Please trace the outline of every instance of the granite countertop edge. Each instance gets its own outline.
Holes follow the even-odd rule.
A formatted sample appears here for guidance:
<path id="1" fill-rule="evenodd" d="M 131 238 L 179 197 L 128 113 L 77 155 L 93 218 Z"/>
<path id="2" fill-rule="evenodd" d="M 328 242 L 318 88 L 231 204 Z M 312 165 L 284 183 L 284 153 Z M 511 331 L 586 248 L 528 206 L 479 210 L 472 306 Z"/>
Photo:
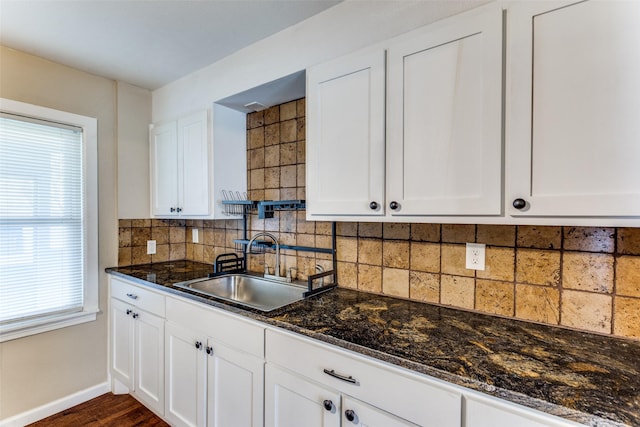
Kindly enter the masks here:
<path id="1" fill-rule="evenodd" d="M 257 321 L 280 328 L 360 354 L 403 368 L 416 372 L 459 386 L 473 390 L 571 421 L 592 427 L 629 427 L 630 425 L 550 402 L 518 392 L 492 385 L 482 381 L 460 375 L 378 350 L 367 347 L 320 332 L 314 331 L 283 320 L 275 319 L 258 311 L 231 303 L 204 296 L 170 285 L 155 283 L 121 272 L 115 267 L 104 270 L 108 273 L 147 287 L 182 297 L 230 312 Z M 275 311 L 275 313 L 287 313 L 289 305 Z"/>

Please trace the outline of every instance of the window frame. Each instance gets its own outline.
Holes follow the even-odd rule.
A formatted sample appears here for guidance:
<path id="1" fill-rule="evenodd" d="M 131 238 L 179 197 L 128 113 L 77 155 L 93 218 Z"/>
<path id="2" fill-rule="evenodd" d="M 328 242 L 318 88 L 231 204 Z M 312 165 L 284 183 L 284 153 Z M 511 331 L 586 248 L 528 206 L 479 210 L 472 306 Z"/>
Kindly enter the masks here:
<path id="1" fill-rule="evenodd" d="M 84 202 L 84 219 L 85 223 L 84 246 L 83 309 L 77 312 L 53 314 L 0 326 L 0 342 L 7 341 L 96 320 L 96 316 L 99 311 L 99 269 L 98 246 L 98 170 L 97 147 L 97 119 L 72 113 L 3 98 L 0 98 L 0 111 L 12 114 L 30 117 L 37 119 L 65 124 L 81 128 L 83 133 L 83 178 L 85 195 Z"/>

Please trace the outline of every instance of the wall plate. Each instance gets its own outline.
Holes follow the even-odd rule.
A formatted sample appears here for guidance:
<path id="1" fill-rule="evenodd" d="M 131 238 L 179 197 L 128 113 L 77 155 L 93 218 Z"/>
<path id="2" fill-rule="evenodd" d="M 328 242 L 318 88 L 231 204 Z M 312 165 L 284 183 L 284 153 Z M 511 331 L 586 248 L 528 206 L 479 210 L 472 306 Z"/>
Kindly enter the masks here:
<path id="1" fill-rule="evenodd" d="M 477 243 L 466 243 L 466 268 L 476 270 L 485 270 L 485 253 L 486 245 Z"/>

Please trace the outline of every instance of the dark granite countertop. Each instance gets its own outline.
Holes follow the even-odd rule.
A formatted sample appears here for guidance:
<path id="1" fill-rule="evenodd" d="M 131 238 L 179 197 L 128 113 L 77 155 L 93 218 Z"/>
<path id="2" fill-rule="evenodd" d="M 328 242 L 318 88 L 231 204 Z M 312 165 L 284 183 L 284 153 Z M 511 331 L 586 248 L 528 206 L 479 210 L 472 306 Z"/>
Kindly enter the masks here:
<path id="1" fill-rule="evenodd" d="M 590 426 L 640 426 L 640 342 L 587 333 L 497 317 L 340 288 L 318 295 L 266 314 L 172 287 L 175 283 L 206 276 L 213 268 L 209 265 L 188 261 L 179 261 L 106 269 L 111 273 L 145 285 L 192 298 L 242 315 L 453 383 Z"/>

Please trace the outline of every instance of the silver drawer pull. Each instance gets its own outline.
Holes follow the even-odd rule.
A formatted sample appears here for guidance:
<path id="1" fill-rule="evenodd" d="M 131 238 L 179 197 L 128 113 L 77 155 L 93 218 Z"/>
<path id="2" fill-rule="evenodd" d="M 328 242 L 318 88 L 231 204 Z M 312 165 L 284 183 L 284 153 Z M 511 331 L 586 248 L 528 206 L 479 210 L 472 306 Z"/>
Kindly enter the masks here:
<path id="1" fill-rule="evenodd" d="M 130 298 L 135 300 L 136 298 L 137 300 L 138 296 L 134 294 L 130 293 L 127 293 L 126 296 Z"/>
<path id="2" fill-rule="evenodd" d="M 325 368 L 323 371 L 326 374 L 343 381 L 357 385 L 359 385 L 358 381 L 356 379 L 351 376 L 342 375 L 335 372 L 335 370 L 329 370 Z"/>

